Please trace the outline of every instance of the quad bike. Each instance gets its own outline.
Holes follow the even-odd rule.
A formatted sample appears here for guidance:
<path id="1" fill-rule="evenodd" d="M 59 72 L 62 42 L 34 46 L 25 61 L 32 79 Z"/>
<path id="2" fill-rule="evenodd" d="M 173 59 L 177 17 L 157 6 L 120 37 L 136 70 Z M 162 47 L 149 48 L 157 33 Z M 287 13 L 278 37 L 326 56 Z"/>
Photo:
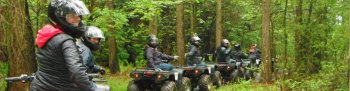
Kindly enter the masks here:
<path id="1" fill-rule="evenodd" d="M 223 83 L 227 83 L 231 81 L 235 81 L 236 78 L 237 80 L 238 72 L 237 68 L 239 68 L 236 65 L 236 63 L 232 62 L 220 62 L 216 64 L 214 64 L 216 72 L 217 71 L 219 71 L 222 77 Z"/>
<path id="2" fill-rule="evenodd" d="M 95 85 L 97 86 L 96 91 L 110 91 L 110 86 L 100 84 L 100 83 L 96 83 L 98 82 L 106 82 L 106 80 L 101 80 L 102 79 L 99 74 L 91 74 L 89 73 L 87 74 L 90 79 L 90 81 L 94 81 L 93 82 L 98 84 Z M 27 74 L 23 74 L 19 76 L 11 77 L 6 77 L 5 80 L 6 81 L 9 83 L 18 82 L 19 82 L 19 81 L 24 83 L 27 82 L 31 82 L 35 77 L 35 73 L 33 73 L 29 75 Z M 94 79 L 97 78 L 96 80 Z M 100 80 L 98 80 L 99 78 Z"/>
<path id="3" fill-rule="evenodd" d="M 241 76 L 242 77 L 246 80 L 248 80 L 254 78 L 258 70 L 258 65 L 260 64 L 258 64 L 260 60 L 253 60 L 253 61 L 250 59 L 242 59 L 242 61 L 239 66 L 239 67 L 242 73 Z"/>
<path id="4" fill-rule="evenodd" d="M 215 71 L 214 69 L 214 65 L 210 65 L 200 64 L 198 65 L 182 67 L 183 70 L 182 75 L 191 79 L 192 86 L 191 86 L 193 91 L 198 86 L 200 91 L 210 91 L 212 89 L 213 85 L 216 85 L 218 88 L 221 84 L 222 82 L 221 78 L 222 79 L 221 75 L 219 71 Z"/>
<path id="5" fill-rule="evenodd" d="M 133 78 L 134 78 L 128 85 L 128 91 L 143 91 L 147 90 L 154 91 L 178 91 L 176 90 L 183 91 L 189 91 L 192 89 L 190 88 L 191 84 L 190 79 L 181 75 L 182 73 L 177 70 L 168 71 L 158 70 L 160 69 L 146 68 L 138 68 L 129 74 Z"/>

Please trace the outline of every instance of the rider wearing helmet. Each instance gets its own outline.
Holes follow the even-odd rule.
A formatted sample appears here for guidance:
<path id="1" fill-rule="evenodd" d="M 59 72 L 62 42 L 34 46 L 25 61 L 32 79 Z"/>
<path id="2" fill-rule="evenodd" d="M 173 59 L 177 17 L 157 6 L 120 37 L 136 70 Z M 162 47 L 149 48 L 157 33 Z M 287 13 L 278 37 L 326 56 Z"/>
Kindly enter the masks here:
<path id="1" fill-rule="evenodd" d="M 100 72 L 102 75 L 105 74 L 105 70 L 101 67 L 97 66 L 93 60 L 93 56 L 92 51 L 96 51 L 96 50 L 100 49 L 101 45 L 101 40 L 102 42 L 104 38 L 103 33 L 99 28 L 93 26 L 89 26 L 85 32 L 80 40 L 77 44 L 79 48 L 80 55 L 82 56 L 83 62 L 88 68 L 87 72 L 90 73 L 95 73 Z"/>
<path id="2" fill-rule="evenodd" d="M 191 37 L 191 41 L 190 42 L 191 44 L 188 50 L 189 52 L 185 54 L 186 58 L 186 62 L 188 66 L 193 66 L 195 64 L 201 64 L 201 57 L 199 47 L 200 43 L 200 39 L 197 35 L 193 35 L 195 36 Z"/>
<path id="3" fill-rule="evenodd" d="M 164 70 L 169 71 L 173 70 L 173 65 L 167 63 L 169 59 L 170 60 L 175 60 L 179 57 L 177 56 L 170 56 L 162 53 L 157 50 L 157 47 L 159 43 L 158 42 L 158 38 L 154 35 L 149 35 L 147 39 L 147 45 L 144 50 L 144 57 L 147 61 L 147 64 L 148 68 L 151 68 Z"/>
<path id="4" fill-rule="evenodd" d="M 227 39 L 223 39 L 221 42 L 221 46 L 217 49 L 217 61 L 220 62 L 229 62 L 230 59 L 230 55 L 229 55 L 231 52 L 230 43 Z"/>
<path id="5" fill-rule="evenodd" d="M 241 51 L 241 47 L 240 44 L 236 43 L 234 46 L 234 48 L 230 55 L 230 58 L 237 62 L 241 62 L 243 60 L 241 59 L 246 59 L 248 56 L 244 53 Z"/>
<path id="6" fill-rule="evenodd" d="M 97 88 L 95 84 L 91 82 L 86 74 L 86 67 L 84 66 L 77 47 L 74 41 L 81 36 L 84 30 L 83 25 L 81 19 L 83 15 L 89 14 L 89 12 L 82 1 L 78 0 L 52 0 L 49 5 L 48 14 L 49 20 L 50 18 L 50 23 L 46 25 L 38 31 L 37 37 L 35 42 L 38 48 L 37 52 L 38 68 L 35 77 L 31 83 L 30 91 L 93 91 Z"/>

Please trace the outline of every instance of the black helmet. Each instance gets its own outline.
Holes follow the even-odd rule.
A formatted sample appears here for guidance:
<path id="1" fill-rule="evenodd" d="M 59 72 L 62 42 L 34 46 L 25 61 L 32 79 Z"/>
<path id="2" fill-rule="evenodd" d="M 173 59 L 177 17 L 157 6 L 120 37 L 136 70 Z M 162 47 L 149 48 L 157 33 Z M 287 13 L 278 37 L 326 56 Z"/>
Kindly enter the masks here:
<path id="1" fill-rule="evenodd" d="M 194 45 L 199 46 L 200 42 L 200 38 L 195 34 L 192 38 L 191 36 L 191 44 Z"/>
<path id="2" fill-rule="evenodd" d="M 228 48 L 230 44 L 230 43 L 227 39 L 223 39 L 221 43 L 221 46 Z"/>
<path id="3" fill-rule="evenodd" d="M 82 41 L 84 44 L 85 45 L 93 51 L 95 51 L 101 48 L 101 41 L 105 40 L 104 39 L 103 32 L 98 28 L 94 26 L 89 26 L 88 28 L 87 26 L 87 30 L 84 33 L 82 37 Z M 94 43 L 89 40 L 92 38 L 98 38 L 99 40 L 99 42 L 98 43 Z"/>
<path id="4" fill-rule="evenodd" d="M 68 23 L 66 19 L 66 18 L 68 14 L 72 14 L 79 15 L 81 19 L 82 17 L 82 15 L 86 15 L 89 14 L 89 10 L 86 7 L 82 1 L 78 0 L 52 0 L 48 7 L 48 17 L 49 17 L 51 21 L 55 22 L 56 24 L 62 28 L 65 33 L 71 35 L 71 36 L 76 38 L 80 37 L 85 29 L 83 29 L 83 23 L 81 22 L 82 18 L 80 21 L 79 25 L 77 26 L 73 26 L 73 25 Z"/>
<path id="5" fill-rule="evenodd" d="M 156 48 L 158 45 L 158 40 L 156 36 L 152 34 L 148 36 L 147 40 L 147 44 L 151 47 Z"/>
<path id="6" fill-rule="evenodd" d="M 240 44 L 236 43 L 234 46 L 234 49 L 237 50 L 241 50 L 241 48 Z"/>

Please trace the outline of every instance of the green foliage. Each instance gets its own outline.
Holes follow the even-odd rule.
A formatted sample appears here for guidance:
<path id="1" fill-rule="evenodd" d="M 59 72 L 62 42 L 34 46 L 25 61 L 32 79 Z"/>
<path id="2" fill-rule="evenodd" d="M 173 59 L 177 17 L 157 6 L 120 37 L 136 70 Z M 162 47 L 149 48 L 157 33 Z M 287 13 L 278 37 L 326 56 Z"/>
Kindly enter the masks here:
<path id="1" fill-rule="evenodd" d="M 92 25 L 97 26 L 103 30 L 101 31 L 107 32 L 106 35 L 107 36 L 111 36 L 116 35 L 112 33 L 108 33 L 108 31 L 112 31 L 108 28 L 112 28 L 116 30 L 113 31 L 118 31 L 120 32 L 124 25 L 127 24 L 128 19 L 127 21 L 126 13 L 123 12 L 119 10 L 112 10 L 104 8 L 102 9 L 98 8 L 91 14 L 97 17 L 94 19 L 96 20 L 92 21 Z"/>
<path id="2" fill-rule="evenodd" d="M 301 75 L 303 74 L 295 74 L 300 76 L 294 76 L 292 78 L 286 79 L 282 79 L 277 81 L 276 84 L 280 85 L 281 86 L 289 88 L 293 90 L 306 90 L 310 91 L 325 90 L 332 90 L 332 91 L 336 90 L 345 91 L 348 89 L 346 83 L 347 85 L 347 73 L 346 75 L 347 70 L 347 66 L 344 66 L 336 65 L 332 62 L 322 62 L 322 69 L 318 74 L 314 74 L 310 76 L 303 76 Z M 302 76 L 302 78 L 297 78 L 300 77 L 301 77 Z M 344 62 L 339 62 L 342 63 Z"/>
<path id="3" fill-rule="evenodd" d="M 1 59 L 0 61 L 0 91 L 5 91 L 5 89 L 7 85 L 6 80 L 5 82 L 4 78 L 7 77 L 8 69 L 8 64 L 5 62 L 1 62 Z"/>
<path id="4" fill-rule="evenodd" d="M 343 60 L 347 57 L 349 36 L 348 33 L 349 25 L 349 1 L 343 0 L 303 0 L 303 7 L 302 24 L 295 23 L 295 8 L 297 4 L 296 0 L 288 0 L 286 15 L 284 17 L 285 0 L 270 0 L 270 16 L 271 20 L 270 27 L 270 31 L 273 36 L 277 58 L 278 62 L 276 66 L 277 70 L 283 70 L 281 74 L 285 74 L 291 78 L 281 79 L 276 79 L 276 83 L 269 85 L 257 84 L 250 81 L 244 81 L 219 88 L 218 90 L 227 91 L 235 90 L 254 91 L 278 90 L 278 86 L 284 86 L 293 90 L 347 90 L 346 68 L 346 64 Z M 158 18 L 158 32 L 157 36 L 160 40 L 160 44 L 159 49 L 168 54 L 174 54 L 176 51 L 175 41 L 176 37 L 176 11 L 175 6 L 180 2 L 184 2 L 185 9 L 184 20 L 185 43 L 189 42 L 190 32 L 190 15 L 192 12 L 192 5 L 195 5 L 195 29 L 203 41 L 201 48 L 204 50 L 214 49 L 207 46 L 214 43 L 216 4 L 216 0 L 114 0 L 115 9 L 109 9 L 104 6 L 107 0 L 99 0 L 90 16 L 84 20 L 87 25 L 92 25 L 101 28 L 107 37 L 111 36 L 116 38 L 116 42 L 118 47 L 118 57 L 121 64 L 128 64 L 127 66 L 121 66 L 122 73 L 127 72 L 127 69 L 133 69 L 126 61 L 129 55 L 129 51 L 136 51 L 137 56 L 136 61 L 137 67 L 145 66 L 146 62 L 143 57 L 143 49 L 145 45 L 145 39 L 149 32 L 148 24 L 154 15 Z M 245 53 L 249 44 L 256 42 L 261 49 L 261 44 L 262 0 L 223 0 L 222 9 L 224 37 L 228 39 L 232 42 L 237 42 L 241 44 Z M 303 35 L 304 47 L 309 52 L 308 56 L 312 63 L 320 68 L 316 73 L 303 73 L 293 72 L 298 64 L 295 62 L 300 61 L 304 62 L 306 60 L 299 60 L 295 61 L 295 54 L 297 54 L 295 47 L 299 41 L 295 41 L 295 30 L 301 30 Z M 30 19 L 35 33 L 44 23 L 46 18 L 47 0 L 29 0 Z M 126 91 L 126 82 L 130 80 L 129 76 L 111 77 L 109 83 L 114 86 L 111 90 L 122 91 Z M 96 59 L 104 66 L 108 63 L 108 46 L 107 41 L 104 41 L 102 49 L 94 53 Z M 0 77 L 7 72 L 7 65 L 0 65 Z M 7 1 L 1 0 L 0 7 L 8 6 Z M 0 91 L 3 85 L 0 79 Z M 283 59 L 285 50 L 287 58 Z M 84 0 L 84 2 L 90 3 L 91 0 Z M 0 44 L 6 45 L 5 42 Z M 313 3 L 313 7 L 309 6 Z"/>

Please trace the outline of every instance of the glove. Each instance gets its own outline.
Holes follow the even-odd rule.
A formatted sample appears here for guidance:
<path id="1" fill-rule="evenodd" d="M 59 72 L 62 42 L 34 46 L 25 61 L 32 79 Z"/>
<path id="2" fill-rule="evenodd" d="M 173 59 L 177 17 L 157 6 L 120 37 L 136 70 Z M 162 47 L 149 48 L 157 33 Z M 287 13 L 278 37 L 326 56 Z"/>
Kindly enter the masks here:
<path id="1" fill-rule="evenodd" d="M 160 60 L 163 62 L 167 63 L 169 61 L 167 60 Z"/>
<path id="2" fill-rule="evenodd" d="M 100 72 L 101 75 L 104 75 L 106 73 L 105 69 L 101 68 L 99 72 Z"/>
<path id="3" fill-rule="evenodd" d="M 174 58 L 176 61 L 179 57 L 180 56 L 174 56 Z"/>

